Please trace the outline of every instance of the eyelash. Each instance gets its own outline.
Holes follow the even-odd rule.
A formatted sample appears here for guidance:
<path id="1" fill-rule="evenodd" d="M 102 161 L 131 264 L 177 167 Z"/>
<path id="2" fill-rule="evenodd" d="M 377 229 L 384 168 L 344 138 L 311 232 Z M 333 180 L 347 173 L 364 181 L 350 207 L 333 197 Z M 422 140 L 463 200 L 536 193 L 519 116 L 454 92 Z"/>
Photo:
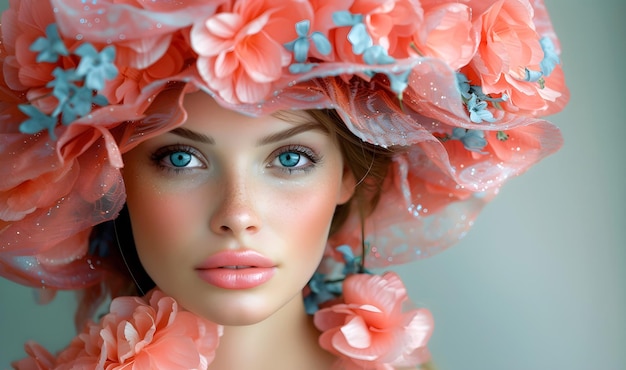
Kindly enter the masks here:
<path id="1" fill-rule="evenodd" d="M 289 145 L 278 149 L 271 155 L 271 160 L 267 166 L 268 168 L 275 167 L 287 174 L 291 174 L 299 172 L 307 172 L 313 169 L 322 159 L 317 153 L 310 148 L 300 145 Z M 173 154 L 179 152 L 185 153 L 194 157 L 206 167 L 204 156 L 194 148 L 187 145 L 178 144 L 164 147 L 157 150 L 151 156 L 151 160 L 159 170 L 171 172 L 177 174 L 194 169 L 198 167 L 177 167 L 172 164 L 165 164 L 164 160 Z M 296 167 L 274 166 L 274 162 L 278 160 L 279 156 L 286 153 L 295 153 L 303 156 L 311 163 Z"/>
<path id="2" fill-rule="evenodd" d="M 200 162 L 206 167 L 205 161 L 203 159 L 204 157 L 195 148 L 185 145 L 179 144 L 164 147 L 159 149 L 151 155 L 151 160 L 154 164 L 159 170 L 167 171 L 171 171 L 177 174 L 183 172 L 192 170 L 198 167 L 177 167 L 172 164 L 165 164 L 164 160 L 170 156 L 175 153 L 185 153 L 190 155 Z"/>
<path id="3" fill-rule="evenodd" d="M 295 153 L 304 156 L 310 163 L 302 166 L 294 167 L 290 167 L 278 166 L 279 169 L 287 174 L 292 174 L 295 172 L 309 172 L 320 162 L 322 158 L 314 151 L 310 148 L 300 145 L 288 145 L 288 146 L 280 148 L 273 153 L 272 154 L 272 160 L 268 165 L 268 167 L 272 166 L 272 163 L 278 159 L 281 154 L 290 153 Z"/>

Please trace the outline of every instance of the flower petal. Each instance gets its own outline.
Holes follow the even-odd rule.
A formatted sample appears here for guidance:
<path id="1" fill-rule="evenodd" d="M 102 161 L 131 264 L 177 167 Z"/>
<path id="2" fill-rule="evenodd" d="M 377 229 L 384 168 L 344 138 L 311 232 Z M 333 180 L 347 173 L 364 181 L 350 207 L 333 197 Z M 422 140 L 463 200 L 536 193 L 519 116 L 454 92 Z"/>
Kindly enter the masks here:
<path id="1" fill-rule="evenodd" d="M 343 335 L 346 341 L 350 346 L 355 348 L 362 349 L 369 347 L 371 345 L 371 341 L 370 334 L 365 321 L 362 317 L 356 316 L 351 319 L 344 325 L 341 327 L 340 331 Z"/>

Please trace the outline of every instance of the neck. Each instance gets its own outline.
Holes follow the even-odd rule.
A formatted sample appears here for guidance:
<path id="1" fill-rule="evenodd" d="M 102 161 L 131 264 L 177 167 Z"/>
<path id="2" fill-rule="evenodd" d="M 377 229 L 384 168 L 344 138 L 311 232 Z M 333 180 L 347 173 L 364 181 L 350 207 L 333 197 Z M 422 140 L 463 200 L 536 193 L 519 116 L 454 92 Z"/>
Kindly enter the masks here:
<path id="1" fill-rule="evenodd" d="M 208 369 L 212 370 L 235 369 L 250 369 L 269 370 L 292 369 L 315 370 L 329 368 L 334 359 L 331 354 L 320 348 L 318 342 L 319 333 L 312 323 L 312 318 L 305 313 L 304 307 L 301 298 L 297 297 L 270 317 L 261 322 L 246 326 L 226 326 L 214 359 Z"/>

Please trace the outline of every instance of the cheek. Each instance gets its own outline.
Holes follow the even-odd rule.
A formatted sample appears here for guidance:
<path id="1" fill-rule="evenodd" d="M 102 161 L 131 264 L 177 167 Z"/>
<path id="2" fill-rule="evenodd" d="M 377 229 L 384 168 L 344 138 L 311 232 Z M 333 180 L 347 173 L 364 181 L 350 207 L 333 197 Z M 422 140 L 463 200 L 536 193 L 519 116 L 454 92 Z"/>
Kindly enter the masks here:
<path id="1" fill-rule="evenodd" d="M 274 214 L 273 218 L 276 226 L 280 229 L 279 233 L 289 240 L 293 247 L 301 252 L 311 251 L 315 254 L 324 250 L 336 204 L 336 199 L 332 196 L 334 189 L 328 186 L 319 186 L 312 189 L 308 189 L 302 193 L 296 194 L 283 195 L 281 200 L 273 203 Z"/>
<path id="2" fill-rule="evenodd" d="M 199 217 L 198 199 L 191 194 L 183 195 L 161 191 L 155 187 L 135 187 L 131 185 L 127 187 L 127 203 L 137 250 L 143 261 L 145 257 L 154 259 L 163 258 L 164 254 L 174 253 L 177 247 L 188 244 L 191 237 L 197 233 L 196 229 L 203 219 Z M 146 253 L 149 249 L 150 253 Z"/>

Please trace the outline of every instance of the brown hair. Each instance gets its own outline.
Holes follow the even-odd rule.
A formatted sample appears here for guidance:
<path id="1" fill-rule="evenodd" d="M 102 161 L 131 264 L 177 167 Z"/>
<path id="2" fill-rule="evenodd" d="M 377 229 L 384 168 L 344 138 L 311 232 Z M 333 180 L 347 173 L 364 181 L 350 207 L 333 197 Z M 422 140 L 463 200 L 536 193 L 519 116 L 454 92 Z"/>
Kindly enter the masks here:
<path id="1" fill-rule="evenodd" d="M 348 202 L 337 207 L 332 221 L 330 233 L 331 235 L 341 228 L 351 211 L 357 211 L 362 221 L 373 212 L 380 198 L 383 184 L 388 172 L 392 157 L 395 153 L 394 149 L 385 148 L 363 141 L 352 133 L 335 110 L 329 109 L 321 110 L 307 110 L 308 114 L 327 129 L 331 135 L 335 135 L 338 140 L 344 161 L 356 180 L 356 184 L 352 198 Z"/>

